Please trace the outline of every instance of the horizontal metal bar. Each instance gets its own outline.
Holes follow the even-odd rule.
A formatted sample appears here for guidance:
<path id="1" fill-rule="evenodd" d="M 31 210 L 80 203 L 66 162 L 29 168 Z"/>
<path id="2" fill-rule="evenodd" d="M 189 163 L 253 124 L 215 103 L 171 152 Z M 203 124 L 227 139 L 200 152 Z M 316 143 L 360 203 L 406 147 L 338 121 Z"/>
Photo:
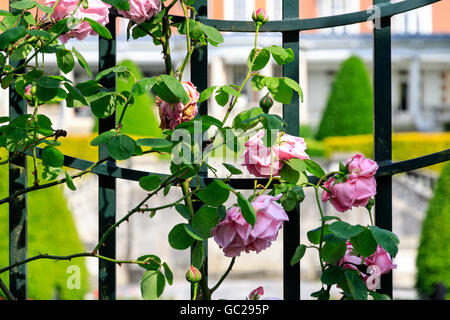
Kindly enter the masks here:
<path id="1" fill-rule="evenodd" d="M 398 3 L 386 3 L 377 5 L 379 12 L 370 8 L 367 10 L 338 15 L 306 19 L 287 19 L 280 21 L 270 21 L 260 28 L 260 32 L 276 32 L 299 31 L 328 28 L 370 21 L 396 15 L 428 5 L 442 0 L 406 0 Z M 244 21 L 224 20 L 208 19 L 199 17 L 199 21 L 204 24 L 212 26 L 221 31 L 232 32 L 255 32 L 256 29 L 254 21 Z M 178 22 L 185 17 L 174 17 L 174 21 Z"/>
<path id="2" fill-rule="evenodd" d="M 394 175 L 408 171 L 417 169 L 444 162 L 450 160 L 450 148 L 439 152 L 403 161 L 391 163 L 379 163 L 379 168 L 376 174 L 377 177 Z M 109 162 L 98 165 L 92 171 L 92 173 L 126 180 L 137 181 L 142 177 L 152 175 L 157 175 L 163 178 L 169 176 L 166 174 L 143 171 L 120 167 Z M 69 156 L 64 156 L 64 166 L 74 169 L 81 170 L 85 170 L 94 164 L 94 162 L 89 161 Z M 230 180 L 230 185 L 237 189 L 253 189 L 255 178 L 235 178 Z M 213 181 L 215 178 L 202 178 L 203 182 L 206 183 Z M 41 158 L 41 148 L 37 148 L 36 153 L 37 158 Z M 258 178 L 259 183 L 267 183 L 268 178 Z M 313 183 L 318 180 L 314 177 L 309 176 L 309 181 Z M 31 156 L 31 151 L 26 155 Z"/>

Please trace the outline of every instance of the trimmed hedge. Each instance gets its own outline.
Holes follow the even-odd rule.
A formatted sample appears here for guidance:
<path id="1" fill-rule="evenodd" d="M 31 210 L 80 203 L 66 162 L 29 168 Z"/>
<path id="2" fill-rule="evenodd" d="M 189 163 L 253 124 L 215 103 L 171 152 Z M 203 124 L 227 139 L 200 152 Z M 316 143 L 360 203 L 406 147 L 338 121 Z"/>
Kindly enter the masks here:
<path id="1" fill-rule="evenodd" d="M 446 286 L 447 290 L 447 298 L 450 298 L 450 201 L 450 163 L 447 163 L 436 185 L 433 198 L 430 201 L 426 216 L 423 224 L 421 237 L 416 262 L 417 269 L 416 282 L 416 286 L 419 292 L 422 296 L 429 297 L 434 293 L 434 285 L 440 283 Z"/>
<path id="2" fill-rule="evenodd" d="M 84 248 L 78 236 L 74 221 L 65 201 L 61 186 L 56 186 L 51 188 L 35 191 L 28 194 L 28 257 L 43 253 L 62 255 L 83 252 Z M 85 258 L 78 258 L 71 261 L 38 260 L 28 263 L 28 294 L 30 299 L 41 300 L 49 300 L 57 298 L 71 300 L 81 300 L 89 290 L 88 279 L 88 274 L 85 264 Z M 8 258 L 9 247 L 8 234 L 8 205 L 0 205 L 0 263 L 2 267 L 9 265 Z M 74 273 L 68 273 L 68 266 L 79 266 L 81 278 L 81 289 L 69 289 L 67 285 L 68 278 Z M 4 198 L 8 192 L 8 175 L 7 166 L 0 166 L 0 197 Z M 8 285 L 10 275 L 6 272 L 0 275 L 4 282 Z M 29 173 L 29 182 L 34 181 Z M 4 156 L 5 152 L 0 152 L 0 158 Z M 28 167 L 31 168 L 31 160 Z"/>
<path id="3" fill-rule="evenodd" d="M 362 60 L 355 55 L 343 62 L 340 70 L 337 74 L 331 90 L 325 110 L 324 110 L 317 134 L 317 139 L 321 140 L 330 136 L 344 136 L 364 134 L 368 134 L 373 132 L 373 108 L 372 101 L 373 91 L 371 82 L 366 68 Z"/>
<path id="4" fill-rule="evenodd" d="M 408 132 L 410 133 L 394 133 L 392 137 L 393 159 L 397 161 L 405 160 L 441 151 L 450 148 L 450 132 L 432 133 Z M 338 137 L 329 137 L 323 140 L 326 156 L 329 157 L 334 153 L 339 152 L 352 153 L 361 152 L 367 157 L 373 158 L 373 135 L 356 135 L 358 136 Z M 440 173 L 445 165 L 442 163 L 428 167 L 429 168 Z"/>

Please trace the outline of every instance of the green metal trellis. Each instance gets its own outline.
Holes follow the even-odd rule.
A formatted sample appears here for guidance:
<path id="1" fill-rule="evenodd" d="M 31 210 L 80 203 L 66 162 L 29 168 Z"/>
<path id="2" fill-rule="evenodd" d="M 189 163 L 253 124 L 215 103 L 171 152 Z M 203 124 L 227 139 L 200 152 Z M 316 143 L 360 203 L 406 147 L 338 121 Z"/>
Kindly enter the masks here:
<path id="1" fill-rule="evenodd" d="M 374 16 L 372 11 L 363 11 L 329 17 L 306 19 L 299 19 L 299 0 L 283 0 L 283 21 L 270 21 L 261 28 L 260 32 L 278 32 L 282 33 L 283 47 L 292 49 L 295 55 L 295 61 L 283 67 L 283 74 L 299 82 L 299 43 L 301 31 L 334 27 L 379 19 L 380 25 L 373 30 L 374 110 L 374 155 L 380 167 L 377 173 L 377 194 L 375 200 L 375 217 L 377 225 L 392 231 L 392 175 L 450 160 L 450 149 L 418 158 L 392 164 L 391 61 L 391 17 L 441 0 L 407 0 L 393 4 L 388 0 L 373 0 L 373 4 L 378 7 L 379 16 Z M 94 168 L 92 172 L 99 176 L 99 238 L 107 227 L 115 222 L 116 204 L 116 178 L 137 181 L 144 176 L 156 174 L 119 167 L 112 160 Z M 291 220 L 284 225 L 283 232 L 284 245 L 283 249 L 284 299 L 291 300 L 300 300 L 300 265 L 290 266 L 290 260 L 300 240 L 300 208 L 298 207 L 290 214 Z M 9 259 L 10 265 L 27 258 L 27 198 L 25 194 L 9 204 L 9 244 Z M 212 20 L 207 18 L 207 0 L 197 0 L 195 4 L 200 22 L 216 27 L 219 31 L 244 32 L 256 32 L 253 22 Z M 113 36 L 112 40 L 99 38 L 99 72 L 116 64 L 115 11 L 111 10 L 110 22 L 107 26 Z M 99 300 L 116 299 L 116 281 L 115 264 L 109 262 L 99 261 Z M 208 87 L 208 49 L 203 47 L 196 50 L 192 56 L 192 81 L 200 92 Z M 11 161 L 9 169 L 9 195 L 26 187 L 26 155 Z M 10 270 L 10 290 L 17 299 L 27 299 L 27 268 L 25 264 Z M 288 123 L 288 134 L 299 135 L 299 99 L 295 94 L 291 104 L 283 106 L 283 117 Z M 10 88 L 10 117 L 13 119 L 26 113 L 26 104 L 14 90 L 14 83 Z M 64 165 L 81 171 L 89 167 L 94 163 L 65 155 Z M 116 236 L 113 231 L 99 254 L 115 259 L 115 249 Z M 382 277 L 380 292 L 386 293 L 392 296 L 392 272 Z M 253 189 L 253 179 L 234 179 L 230 182 L 233 187 L 240 189 Z M 100 120 L 99 131 L 101 133 L 114 128 L 116 120 L 114 115 L 109 118 Z M 114 72 L 102 80 L 105 87 L 115 88 Z M 207 101 L 200 106 L 200 115 L 207 114 Z M 99 150 L 99 158 L 104 158 L 107 154 L 107 149 L 101 146 Z M 205 175 L 202 182 L 207 183 L 212 180 Z M 40 158 L 40 149 L 36 154 Z"/>

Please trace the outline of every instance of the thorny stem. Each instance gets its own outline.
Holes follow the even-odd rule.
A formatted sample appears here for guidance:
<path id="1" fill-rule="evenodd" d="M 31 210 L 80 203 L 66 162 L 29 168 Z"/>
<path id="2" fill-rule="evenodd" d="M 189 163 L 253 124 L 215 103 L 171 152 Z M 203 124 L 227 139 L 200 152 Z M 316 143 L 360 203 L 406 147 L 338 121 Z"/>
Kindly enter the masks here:
<path id="1" fill-rule="evenodd" d="M 194 50 L 194 46 L 191 45 L 190 32 L 190 28 L 189 17 L 187 7 L 183 1 L 181 1 L 181 3 L 185 17 L 186 21 L 186 42 L 187 54 L 182 64 L 177 71 L 178 74 L 179 72 L 179 81 L 181 81 L 183 76 L 184 71 L 187 64 L 191 57 Z"/>

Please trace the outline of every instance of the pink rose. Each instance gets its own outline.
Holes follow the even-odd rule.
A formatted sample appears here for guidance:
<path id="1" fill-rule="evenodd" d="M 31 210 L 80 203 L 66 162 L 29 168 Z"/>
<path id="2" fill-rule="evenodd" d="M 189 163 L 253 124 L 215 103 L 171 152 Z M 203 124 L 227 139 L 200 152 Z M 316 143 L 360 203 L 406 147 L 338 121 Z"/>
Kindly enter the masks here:
<path id="1" fill-rule="evenodd" d="M 343 258 L 339 261 L 338 265 L 344 268 L 359 271 L 357 267 L 362 264 L 367 266 L 367 270 L 366 273 L 360 272 L 361 277 L 365 281 L 366 285 L 369 290 L 374 290 L 379 281 L 380 276 L 389 272 L 397 267 L 397 265 L 393 264 L 392 260 L 389 254 L 382 247 L 378 245 L 376 251 L 362 262 L 362 257 L 356 255 L 350 242 L 347 242 L 347 250 Z"/>
<path id="2" fill-rule="evenodd" d="M 110 5 L 105 3 L 100 0 L 88 0 L 88 8 L 84 9 L 81 5 L 72 17 L 80 19 L 89 18 L 104 26 L 109 22 L 109 11 Z M 85 21 L 74 25 L 67 33 L 60 36 L 59 38 L 64 44 L 71 38 L 76 38 L 79 40 L 83 40 L 89 35 L 95 35 L 97 34 L 91 27 L 87 21 Z M 60 0 L 57 5 L 51 17 L 57 21 L 67 17 L 70 17 L 77 7 L 79 2 L 78 0 Z M 53 7 L 57 0 L 45 0 L 44 3 L 46 6 Z"/>
<path id="3" fill-rule="evenodd" d="M 251 203 L 256 212 L 256 223 L 253 227 L 245 220 L 239 207 L 235 206 L 228 210 L 225 218 L 216 227 L 211 230 L 211 234 L 214 238 L 227 257 L 235 257 L 240 255 L 242 251 L 248 252 L 253 251 L 259 252 L 269 247 L 272 241 L 276 240 L 278 234 L 278 230 L 282 227 L 283 222 L 289 220 L 287 215 L 282 206 L 276 202 L 282 195 L 275 197 L 268 195 L 260 195 Z"/>
<path id="4" fill-rule="evenodd" d="M 265 146 L 262 139 L 265 134 L 265 130 L 260 130 L 257 134 L 249 139 L 245 144 L 246 147 L 244 153 L 244 165 L 250 173 L 258 177 L 268 177 L 271 173 L 271 156 L 273 156 L 273 165 L 272 172 L 273 176 L 279 175 L 279 171 L 283 168 L 285 161 L 288 161 L 293 158 L 304 159 L 309 159 L 309 157 L 306 153 L 306 144 L 303 138 L 297 137 L 282 133 L 280 133 L 278 141 L 270 148 Z"/>
<path id="5" fill-rule="evenodd" d="M 336 177 L 329 178 L 324 184 L 324 187 L 331 191 L 332 196 L 331 198 L 329 192 L 324 190 L 322 197 L 323 202 L 330 200 L 334 208 L 340 212 L 344 212 L 351 209 L 353 207 L 366 206 L 371 197 L 376 194 L 376 181 L 374 176 L 379 166 L 372 160 L 364 158 L 363 155 L 358 154 L 346 161 L 349 172 L 347 181 L 336 183 Z"/>
<path id="6" fill-rule="evenodd" d="M 260 299 L 263 294 L 264 296 L 264 290 L 262 286 L 259 286 L 259 287 L 250 292 L 250 294 L 248 296 L 249 299 L 252 300 L 258 300 Z"/>
<path id="7" fill-rule="evenodd" d="M 161 10 L 161 0 L 129 0 L 130 8 L 128 11 L 122 10 L 117 10 L 123 17 L 131 20 L 138 24 L 142 23 L 147 20 L 158 14 Z"/>
<path id="8" fill-rule="evenodd" d="M 161 121 L 160 128 L 165 129 L 174 129 L 178 125 L 183 122 L 188 121 L 194 118 L 198 111 L 197 104 L 200 95 L 197 91 L 195 86 L 189 81 L 181 82 L 184 88 L 190 99 L 190 100 L 185 106 L 181 101 L 177 103 L 172 104 L 164 101 L 157 97 L 156 98 L 156 102 L 159 108 L 159 112 Z"/>

